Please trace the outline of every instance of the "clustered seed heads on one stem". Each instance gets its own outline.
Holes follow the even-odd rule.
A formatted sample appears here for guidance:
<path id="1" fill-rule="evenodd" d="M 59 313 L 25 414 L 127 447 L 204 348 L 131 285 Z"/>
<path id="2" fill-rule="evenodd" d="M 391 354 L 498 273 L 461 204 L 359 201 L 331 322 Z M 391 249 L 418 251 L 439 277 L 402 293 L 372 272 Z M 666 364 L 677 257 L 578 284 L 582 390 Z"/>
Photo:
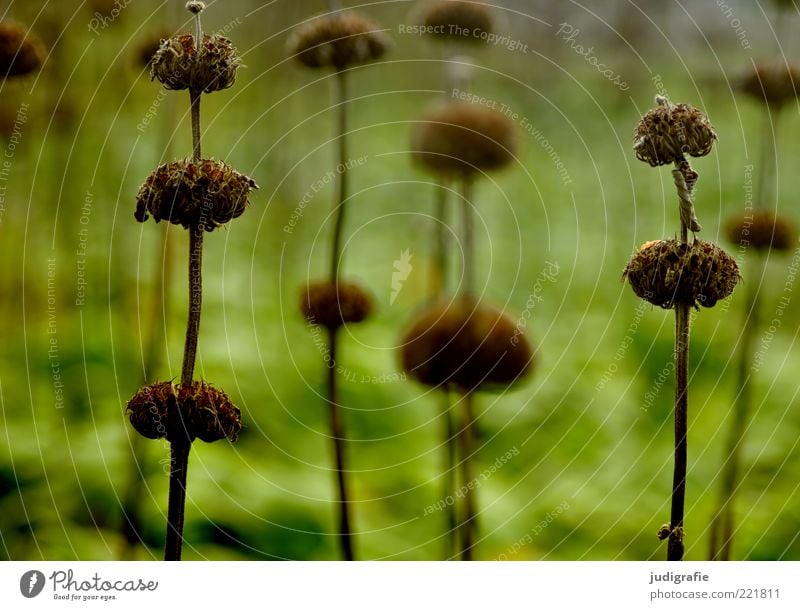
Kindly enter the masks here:
<path id="1" fill-rule="evenodd" d="M 287 42 L 287 52 L 308 68 L 333 68 L 335 75 L 337 92 L 336 101 L 338 114 L 336 123 L 338 182 L 338 197 L 334 210 L 334 225 L 331 245 L 329 278 L 324 281 L 314 282 L 304 287 L 301 299 L 301 311 L 310 324 L 322 326 L 327 330 L 329 350 L 328 371 L 326 385 L 335 467 L 338 502 L 338 539 L 342 555 L 347 560 L 355 559 L 345 451 L 346 433 L 337 394 L 337 382 L 338 332 L 343 325 L 359 322 L 367 318 L 372 309 L 372 298 L 358 284 L 341 280 L 342 241 L 348 192 L 347 105 L 348 68 L 356 64 L 375 60 L 384 55 L 390 44 L 378 23 L 357 12 L 339 9 L 337 2 L 330 1 L 331 12 L 312 19 L 296 29 Z"/>
<path id="2" fill-rule="evenodd" d="M 700 157 L 708 154 L 717 138 L 716 133 L 706 117 L 698 109 L 686 104 L 672 105 L 666 97 L 656 96 L 657 106 L 646 113 L 637 126 L 633 145 L 637 158 L 654 167 L 674 163 L 673 178 L 679 198 L 680 240 L 659 240 L 645 243 L 627 265 L 624 274 L 637 296 L 663 308 L 674 308 L 676 313 L 675 348 L 675 458 L 671 499 L 671 520 L 658 531 L 659 540 L 668 539 L 667 560 L 682 560 L 684 553 L 684 513 L 687 464 L 689 316 L 690 309 L 699 305 L 710 307 L 731 294 L 740 277 L 735 260 L 713 244 L 696 239 L 689 243 L 688 232 L 701 230 L 694 209 L 693 191 L 698 175 L 690 166 L 687 156 Z"/>
<path id="3" fill-rule="evenodd" d="M 187 327 L 180 383 L 161 382 L 142 387 L 128 403 L 127 409 L 132 426 L 146 438 L 164 438 L 171 444 L 171 458 L 165 560 L 181 560 L 187 472 L 190 448 L 196 437 L 208 443 L 225 438 L 235 442 L 241 427 L 241 413 L 222 391 L 205 382 L 193 380 L 202 303 L 202 257 L 203 235 L 242 214 L 247 207 L 249 191 L 258 187 L 255 182 L 221 162 L 201 157 L 200 102 L 202 94 L 225 89 L 233 85 L 240 60 L 228 39 L 219 36 L 203 34 L 199 17 L 205 4 L 192 0 L 185 6 L 195 17 L 196 35 L 180 35 L 163 41 L 151 63 L 151 75 L 169 90 L 189 90 L 192 125 L 192 160 L 167 163 L 157 168 L 147 179 L 138 192 L 135 218 L 142 223 L 152 215 L 156 223 L 164 219 L 189 230 L 189 295 Z"/>

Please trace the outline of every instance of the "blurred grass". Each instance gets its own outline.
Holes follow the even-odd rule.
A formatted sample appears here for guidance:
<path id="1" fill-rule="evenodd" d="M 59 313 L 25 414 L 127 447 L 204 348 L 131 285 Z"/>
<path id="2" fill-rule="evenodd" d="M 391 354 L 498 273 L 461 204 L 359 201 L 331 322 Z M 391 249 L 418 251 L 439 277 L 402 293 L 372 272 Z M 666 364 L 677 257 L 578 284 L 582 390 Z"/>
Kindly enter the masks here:
<path id="1" fill-rule="evenodd" d="M 726 83 L 750 61 L 731 35 L 703 40 L 685 15 L 672 13 L 670 32 L 679 32 L 683 65 L 659 32 L 629 46 L 598 20 L 581 35 L 596 54 L 626 77 L 632 88 L 623 95 L 542 24 L 505 14 L 505 25 L 537 52 L 511 56 L 502 49 L 474 49 L 476 92 L 506 104 L 542 131 L 572 178 L 566 186 L 545 149 L 519 126 L 519 163 L 477 186 L 479 277 L 487 298 L 519 317 L 548 262 L 560 266 L 555 282 L 545 282 L 527 325 L 539 358 L 535 377 L 510 394 L 480 396 L 478 474 L 514 446 L 518 454 L 479 487 L 480 559 L 660 559 L 665 552 L 654 533 L 667 518 L 672 471 L 672 378 L 666 379 L 645 411 L 640 409 L 672 354 L 673 315 L 641 304 L 619 279 L 624 264 L 639 243 L 677 232 L 675 197 L 668 170 L 654 170 L 634 160 L 629 141 L 639 114 L 653 103 L 652 75 L 660 74 L 672 98 L 705 108 L 721 137 L 713 155 L 693 162 L 701 175 L 696 202 L 705 238 L 721 242 L 720 227 L 728 215 L 743 211 L 744 166 L 755 162 L 760 125 L 759 108 L 731 92 Z M 134 195 L 171 140 L 172 157 L 189 154 L 188 95 L 172 93 L 176 115 L 131 57 L 145 33 L 181 19 L 133 5 L 97 37 L 86 29 L 92 13 L 48 2 L 43 13 L 13 1 L 12 13 L 43 32 L 49 22 L 52 55 L 40 76 L 0 88 L 4 104 L 30 103 L 0 222 L 2 341 L 0 348 L 0 556 L 16 559 L 112 559 L 120 556 L 120 501 L 130 477 L 132 433 L 122 407 L 141 382 L 143 344 L 149 332 L 155 267 L 160 259 L 160 227 L 133 221 Z M 223 388 L 242 409 L 245 427 L 237 445 L 195 443 L 189 470 L 186 559 L 336 559 L 329 448 L 320 353 L 297 310 L 300 285 L 324 273 L 334 185 L 317 193 L 291 235 L 283 230 L 303 194 L 329 170 L 333 152 L 329 75 L 302 69 L 284 58 L 285 29 L 308 15 L 305 4 L 282 1 L 266 7 L 247 2 L 211 3 L 205 23 L 210 31 L 242 18 L 230 34 L 247 64 L 233 90 L 203 97 L 204 153 L 227 161 L 262 185 L 246 215 L 206 239 L 199 374 Z M 392 29 L 396 45 L 385 63 L 353 69 L 351 150 L 368 161 L 353 171 L 344 272 L 370 286 L 380 307 L 373 319 L 350 330 L 340 359 L 354 379 L 343 381 L 360 557 L 435 560 L 442 557 L 442 513 L 423 514 L 441 495 L 439 397 L 406 380 L 363 384 L 361 378 L 399 373 L 394 347 L 403 325 L 426 298 L 435 185 L 412 165 L 408 154 L 410 125 L 442 95 L 440 51 L 428 42 L 396 34 L 412 5 L 395 2 L 364 8 Z M 744 477 L 738 500 L 737 559 L 800 559 L 796 392 L 798 307 L 791 302 L 755 382 L 756 408 L 744 447 Z M 700 312 L 692 330 L 687 559 L 704 559 L 734 384 L 733 359 L 741 316 L 738 292 L 729 304 Z M 146 475 L 142 544 L 136 558 L 159 558 L 163 544 L 167 447 L 147 441 L 139 461 Z M 159 380 L 178 375 L 185 322 L 185 234 L 170 227 L 173 299 L 166 314 L 168 336 L 159 346 Z M 795 221 L 798 117 L 794 106 L 781 121 L 778 202 Z M 785 283 L 790 257 L 774 257 L 760 283 L 768 321 Z M 392 263 L 407 247 L 413 254 L 413 271 L 394 305 L 388 305 Z M 75 306 L 79 231 L 87 228 L 86 305 Z M 65 407 L 56 410 L 48 340 L 56 336 Z M 55 334 L 48 334 L 48 259 L 55 260 Z M 564 502 L 570 505 L 514 554 L 508 553 Z M 751 12 L 754 47 L 768 57 L 774 52 Z M 150 127 L 136 130 L 154 100 L 161 100 Z M 80 216 L 88 194 L 92 206 L 85 225 Z M 618 360 L 614 357 L 627 335 L 633 339 Z M 587 20 L 576 8 L 566 19 Z"/>

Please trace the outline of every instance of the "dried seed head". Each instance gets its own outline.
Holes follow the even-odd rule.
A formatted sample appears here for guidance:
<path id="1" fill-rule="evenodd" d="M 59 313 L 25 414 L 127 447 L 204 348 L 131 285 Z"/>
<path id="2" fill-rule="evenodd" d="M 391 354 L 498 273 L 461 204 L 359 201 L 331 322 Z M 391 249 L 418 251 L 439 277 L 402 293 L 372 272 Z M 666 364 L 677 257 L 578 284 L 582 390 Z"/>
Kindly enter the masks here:
<path id="1" fill-rule="evenodd" d="M 303 315 L 310 323 L 319 325 L 331 329 L 335 329 L 345 324 L 361 322 L 369 316 L 373 308 L 373 302 L 371 296 L 357 284 L 350 282 L 339 281 L 338 286 L 328 281 L 312 282 L 302 290 L 300 308 Z"/>
<path id="2" fill-rule="evenodd" d="M 734 259 L 714 244 L 696 239 L 691 245 L 674 239 L 646 242 L 632 258 L 624 270 L 623 277 L 627 279 L 636 295 L 653 304 L 668 309 L 679 303 L 697 306 L 712 307 L 720 300 L 730 295 L 741 278 L 738 267 Z"/>
<path id="3" fill-rule="evenodd" d="M 763 103 L 776 107 L 780 106 L 796 97 L 800 91 L 800 71 L 795 66 L 783 63 L 774 65 L 762 64 L 755 64 L 743 77 L 739 83 L 739 89 L 746 94 Z"/>
<path id="4" fill-rule="evenodd" d="M 150 67 L 156 53 L 159 49 L 164 40 L 169 39 L 170 33 L 165 30 L 159 32 L 148 34 L 140 43 L 136 49 L 135 55 L 138 65 L 144 68 Z"/>
<path id="5" fill-rule="evenodd" d="M 157 223 L 162 219 L 187 228 L 201 225 L 209 232 L 243 213 L 249 203 L 248 198 L 249 190 L 259 188 L 254 181 L 238 172 L 223 162 L 206 159 L 196 163 L 189 161 L 176 161 L 159 166 L 147 179 L 138 192 L 135 218 L 142 223 L 152 214 Z"/>
<path id="6" fill-rule="evenodd" d="M 412 146 L 414 159 L 425 168 L 435 173 L 450 175 L 466 175 L 481 171 L 489 171 L 501 168 L 513 160 L 516 148 L 513 123 L 502 113 L 480 106 L 456 103 L 448 103 L 435 108 L 416 124 L 412 136 Z"/>
<path id="7" fill-rule="evenodd" d="M 44 48 L 38 37 L 24 29 L 21 25 L 8 21 L 0 23 L 0 78 L 22 76 L 39 69 L 43 62 L 45 53 Z"/>
<path id="8" fill-rule="evenodd" d="M 789 219 L 766 211 L 755 211 L 752 215 L 743 217 L 737 216 L 730 219 L 726 224 L 727 237 L 732 243 L 750 246 L 757 250 L 787 251 L 791 249 L 796 242 L 797 238 L 795 227 Z"/>
<path id="9" fill-rule="evenodd" d="M 167 89 L 174 90 L 186 89 L 208 93 L 229 88 L 234 84 L 240 60 L 236 50 L 228 39 L 220 36 L 204 34 L 199 53 L 195 47 L 195 38 L 191 35 L 185 34 L 169 38 L 163 41 L 153 57 L 151 67 L 151 78 L 159 80 Z"/>
<path id="10" fill-rule="evenodd" d="M 490 7 L 482 3 L 460 0 L 434 0 L 426 4 L 419 21 L 437 37 L 451 37 L 474 43 L 484 41 L 474 33 L 482 32 L 491 33 L 493 29 L 493 21 Z"/>
<path id="11" fill-rule="evenodd" d="M 177 388 L 172 382 L 160 382 L 140 388 L 127 404 L 127 411 L 131 424 L 139 433 L 147 438 L 154 439 L 167 437 L 169 429 L 169 414 L 176 408 Z"/>
<path id="12" fill-rule="evenodd" d="M 191 0 L 185 4 L 186 9 L 193 14 L 197 15 L 203 11 L 206 7 L 204 3 L 198 0 Z"/>
<path id="13" fill-rule="evenodd" d="M 435 387 L 447 384 L 453 384 L 466 391 L 504 388 L 527 375 L 533 367 L 533 353 L 529 342 L 510 318 L 494 308 L 476 303 L 469 299 L 460 298 L 450 302 L 439 302 L 425 308 L 414 320 L 402 339 L 401 355 L 402 367 L 408 374 L 424 384 Z"/>
<path id="14" fill-rule="evenodd" d="M 687 104 L 671 104 L 662 97 L 658 106 L 648 111 L 640 121 L 635 132 L 633 146 L 637 158 L 654 166 L 669 164 L 679 161 L 687 155 L 695 157 L 705 156 L 711 151 L 713 143 L 717 138 L 715 131 L 705 115 L 697 109 Z"/>
<path id="15" fill-rule="evenodd" d="M 340 70 L 350 65 L 375 60 L 382 56 L 391 45 L 390 39 L 381 31 L 381 25 L 358 12 L 345 11 L 321 15 L 295 29 L 287 41 L 287 52 L 308 67 L 314 68 L 330 66 Z"/>
<path id="16" fill-rule="evenodd" d="M 241 427 L 241 411 L 231 403 L 227 395 L 222 391 L 202 381 L 196 381 L 188 388 L 181 387 L 178 392 L 178 401 L 188 421 L 188 427 L 192 436 L 209 443 L 226 438 L 233 442 L 237 440 Z"/>

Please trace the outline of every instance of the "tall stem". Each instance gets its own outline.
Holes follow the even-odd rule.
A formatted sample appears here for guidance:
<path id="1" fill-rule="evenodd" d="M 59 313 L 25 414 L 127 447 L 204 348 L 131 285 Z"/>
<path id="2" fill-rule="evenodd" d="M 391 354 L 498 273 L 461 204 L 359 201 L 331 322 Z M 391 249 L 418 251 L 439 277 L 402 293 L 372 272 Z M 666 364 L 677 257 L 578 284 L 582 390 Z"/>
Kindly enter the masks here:
<path id="1" fill-rule="evenodd" d="M 171 449 L 170 475 L 168 509 L 168 523 L 167 527 L 164 560 L 169 561 L 180 561 L 182 551 L 186 488 L 188 461 L 191 445 L 191 440 L 177 441 L 173 440 L 170 445 Z"/>
<path id="2" fill-rule="evenodd" d="M 472 179 L 464 175 L 462 179 L 462 208 L 463 238 L 464 242 L 463 249 L 463 289 L 462 293 L 466 296 L 470 297 L 474 295 L 475 283 L 475 273 L 474 269 L 475 255 L 474 230 L 474 220 L 472 206 Z"/>
<path id="3" fill-rule="evenodd" d="M 445 526 L 446 530 L 444 559 L 451 559 L 456 544 L 456 537 L 458 526 L 455 508 L 456 486 L 456 455 L 457 449 L 455 427 L 453 421 L 452 408 L 450 400 L 450 388 L 445 385 L 442 389 L 442 409 L 443 425 L 442 429 L 444 452 L 443 468 L 444 472 L 442 497 L 445 501 Z M 446 502 L 449 497 L 453 502 Z"/>
<path id="4" fill-rule="evenodd" d="M 345 442 L 344 431 L 337 396 L 337 382 L 336 339 L 337 331 L 329 328 L 328 333 L 330 352 L 330 360 L 327 380 L 331 435 L 334 452 L 338 494 L 339 538 L 342 554 L 346 560 L 351 561 L 355 559 L 353 549 L 349 510 L 349 497 L 345 471 Z"/>
<path id="5" fill-rule="evenodd" d="M 473 450 L 473 432 L 474 420 L 472 392 L 468 390 L 462 398 L 463 410 L 463 418 L 462 425 L 458 433 L 458 439 L 461 453 L 460 458 L 463 499 L 463 506 L 462 521 L 459 528 L 461 533 L 461 560 L 470 561 L 473 557 L 474 535 L 476 527 L 476 517 L 474 492 L 471 488 L 473 480 L 471 464 L 471 457 Z"/>
<path id="6" fill-rule="evenodd" d="M 433 271 L 431 274 L 430 288 L 432 297 L 435 298 L 443 292 L 446 285 L 447 265 L 447 242 L 446 237 L 447 221 L 447 212 L 448 186 L 446 182 L 442 180 L 437 189 L 437 194 L 434 215 L 434 234 Z"/>
<path id="7" fill-rule="evenodd" d="M 338 201 L 336 205 L 332 245 L 330 274 L 332 283 L 338 283 L 340 265 L 342 232 L 345 219 L 345 211 L 348 188 L 347 151 L 347 100 L 346 75 L 343 70 L 336 71 L 338 117 L 337 122 L 338 160 L 337 170 L 339 177 Z"/>

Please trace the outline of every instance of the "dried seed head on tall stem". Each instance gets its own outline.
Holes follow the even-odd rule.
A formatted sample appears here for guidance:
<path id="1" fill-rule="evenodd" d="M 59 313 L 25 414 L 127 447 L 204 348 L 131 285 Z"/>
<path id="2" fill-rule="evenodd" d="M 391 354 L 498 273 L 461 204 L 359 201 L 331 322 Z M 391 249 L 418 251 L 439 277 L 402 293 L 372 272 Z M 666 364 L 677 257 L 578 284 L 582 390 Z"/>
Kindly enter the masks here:
<path id="1" fill-rule="evenodd" d="M 756 100 L 773 108 L 779 108 L 798 96 L 800 92 L 800 70 L 795 65 L 784 63 L 755 63 L 743 74 L 738 83 L 739 90 Z"/>
<path id="2" fill-rule="evenodd" d="M 430 32 L 435 38 L 451 39 L 456 38 L 468 43 L 485 43 L 485 39 L 481 39 L 480 34 L 484 33 L 488 34 L 494 31 L 494 22 L 490 6 L 479 2 L 459 0 L 430 0 L 425 2 L 416 20 Z"/>
<path id="3" fill-rule="evenodd" d="M 34 33 L 27 31 L 22 25 L 9 21 L 0 22 L 0 78 L 23 76 L 39 69 L 44 61 L 45 53 L 44 47 L 40 39 Z"/>
<path id="4" fill-rule="evenodd" d="M 791 220 L 779 214 L 763 210 L 757 210 L 745 216 L 736 216 L 729 219 L 725 226 L 726 235 L 730 242 L 739 245 L 745 245 L 759 251 L 768 251 L 783 252 L 791 250 L 797 241 L 797 231 Z"/>

